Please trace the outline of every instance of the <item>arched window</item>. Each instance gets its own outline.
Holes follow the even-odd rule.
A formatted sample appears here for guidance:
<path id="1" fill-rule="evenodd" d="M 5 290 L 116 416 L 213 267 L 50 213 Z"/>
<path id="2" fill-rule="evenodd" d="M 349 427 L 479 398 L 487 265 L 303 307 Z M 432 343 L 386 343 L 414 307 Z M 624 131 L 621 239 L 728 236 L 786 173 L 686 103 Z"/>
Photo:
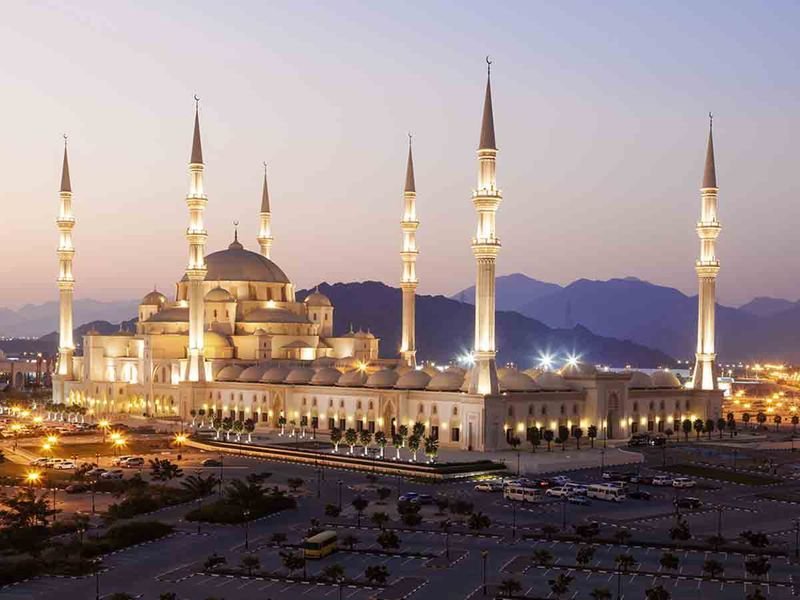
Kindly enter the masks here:
<path id="1" fill-rule="evenodd" d="M 424 414 L 423 404 L 420 403 L 418 406 L 418 413 L 422 414 L 423 412 Z"/>
<path id="2" fill-rule="evenodd" d="M 665 403 L 663 399 L 660 402 L 660 409 L 663 410 L 665 409 Z"/>
<path id="3" fill-rule="evenodd" d="M 454 416 L 458 416 L 458 408 L 459 407 L 455 406 L 453 408 L 453 414 Z"/>
<path id="4" fill-rule="evenodd" d="M 685 402 L 685 409 L 688 410 L 689 410 L 690 406 L 690 402 L 689 399 L 686 399 Z"/>
<path id="5" fill-rule="evenodd" d="M 578 413 L 578 405 L 574 403 L 572 413 L 573 415 L 577 415 Z"/>
<path id="6" fill-rule="evenodd" d="M 509 417 L 513 417 L 513 407 L 508 405 L 507 414 Z"/>
<path id="7" fill-rule="evenodd" d="M 654 408 L 654 402 L 652 401 L 650 401 L 649 405 L 649 409 L 651 412 Z"/>
<path id="8" fill-rule="evenodd" d="M 332 408 L 333 406 L 333 399 L 331 399 L 333 398 L 329 399 L 329 408 Z"/>
<path id="9" fill-rule="evenodd" d="M 638 402 L 634 402 L 633 405 L 633 410 L 634 412 L 638 412 L 639 408 L 638 406 Z"/>
<path id="10" fill-rule="evenodd" d="M 363 401 L 359 400 L 357 402 L 357 409 L 360 410 L 362 409 L 362 402 Z"/>
<path id="11" fill-rule="evenodd" d="M 547 408 L 546 406 L 542 406 L 541 409 L 541 414 L 542 416 L 546 416 L 547 414 Z"/>
<path id="12" fill-rule="evenodd" d="M 565 409 L 565 405 L 563 403 L 560 407 L 560 414 L 563 415 L 564 415 L 566 411 Z"/>
<path id="13" fill-rule="evenodd" d="M 436 405 L 434 404 L 432 407 L 432 414 L 434 415 L 438 414 L 438 410 Z"/>
<path id="14" fill-rule="evenodd" d="M 214 319 L 216 319 L 218 315 L 216 309 L 213 310 L 213 315 Z"/>
<path id="15" fill-rule="evenodd" d="M 531 416 L 534 414 L 534 407 L 531 403 L 528 408 L 528 415 Z"/>
<path id="16" fill-rule="evenodd" d="M 373 402 L 371 399 L 368 404 L 368 408 L 371 409 L 373 409 Z"/>

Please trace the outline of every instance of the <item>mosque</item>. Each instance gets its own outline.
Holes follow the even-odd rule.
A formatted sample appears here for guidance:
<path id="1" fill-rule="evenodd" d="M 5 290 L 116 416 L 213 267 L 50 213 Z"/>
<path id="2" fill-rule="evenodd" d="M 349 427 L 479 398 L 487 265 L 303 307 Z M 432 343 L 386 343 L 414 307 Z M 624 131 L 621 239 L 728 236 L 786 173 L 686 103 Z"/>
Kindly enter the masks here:
<path id="1" fill-rule="evenodd" d="M 478 220 L 471 247 L 477 264 L 474 345 L 469 367 L 420 368 L 416 362 L 415 310 L 418 213 L 412 151 L 410 140 L 402 201 L 401 236 L 402 341 L 397 356 L 380 357 L 379 339 L 367 329 L 334 336 L 334 307 L 330 299 L 317 290 L 298 302 L 289 276 L 270 258 L 273 242 L 270 201 L 265 168 L 259 215 L 258 252 L 246 249 L 236 236 L 227 248 L 206 254 L 204 165 L 198 109 L 196 105 L 189 174 L 187 243 L 190 256 L 185 273 L 176 284 L 173 300 L 155 289 L 142 297 L 136 329 L 102 336 L 91 330 L 84 337 L 80 356 L 73 341 L 72 301 L 74 287 L 72 230 L 75 224 L 67 149 L 65 144 L 58 215 L 60 320 L 59 357 L 53 380 L 53 401 L 83 405 L 95 416 L 124 414 L 187 420 L 194 414 L 252 420 L 260 431 L 275 429 L 284 421 L 326 435 L 333 428 L 393 432 L 400 424 L 425 423 L 426 434 L 438 438 L 440 447 L 484 451 L 508 448 L 514 436 L 524 440 L 529 429 L 552 430 L 597 427 L 598 439 L 623 439 L 636 432 L 678 430 L 683 419 L 719 419 L 722 395 L 718 388 L 714 368 L 714 284 L 719 265 L 713 251 L 719 227 L 716 217 L 716 181 L 711 130 L 709 134 L 700 223 L 701 257 L 696 266 L 700 286 L 697 361 L 694 380 L 685 387 L 672 372 L 602 372 L 589 365 L 572 362 L 557 373 L 552 370 L 497 368 L 495 357 L 495 264 L 500 248 L 495 225 L 502 194 L 496 185 L 496 146 L 490 72 L 487 77 L 478 151 L 478 182 L 471 198 Z"/>

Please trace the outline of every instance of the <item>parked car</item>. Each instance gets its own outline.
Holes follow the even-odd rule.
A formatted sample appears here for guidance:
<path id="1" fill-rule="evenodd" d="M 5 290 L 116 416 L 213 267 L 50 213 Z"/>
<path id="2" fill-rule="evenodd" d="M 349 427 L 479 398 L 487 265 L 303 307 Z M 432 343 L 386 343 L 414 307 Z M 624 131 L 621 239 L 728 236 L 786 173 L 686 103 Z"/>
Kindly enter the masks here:
<path id="1" fill-rule="evenodd" d="M 65 487 L 65 492 L 69 494 L 81 493 L 86 491 L 90 488 L 86 484 L 80 483 L 74 483 Z"/>
<path id="2" fill-rule="evenodd" d="M 30 466 L 34 466 L 43 467 L 47 466 L 48 462 L 50 459 L 46 457 L 40 457 L 30 462 Z"/>
<path id="3" fill-rule="evenodd" d="M 591 502 L 586 496 L 580 495 L 571 495 L 566 499 L 569 503 L 583 506 L 587 506 L 591 504 Z"/>
<path id="4" fill-rule="evenodd" d="M 635 475 L 631 477 L 630 482 L 631 483 L 637 484 L 652 485 L 653 481 L 653 477 L 649 476 Z"/>
<path id="5" fill-rule="evenodd" d="M 408 492 L 398 497 L 398 502 L 410 502 L 412 501 L 420 495 L 416 492 Z"/>
<path id="6" fill-rule="evenodd" d="M 109 480 L 118 480 L 123 479 L 124 475 L 122 469 L 115 469 L 113 470 L 105 472 L 100 475 L 100 479 Z"/>
<path id="7" fill-rule="evenodd" d="M 694 480 L 684 477 L 679 477 L 672 480 L 672 486 L 676 488 L 691 488 L 696 486 L 696 482 Z"/>
<path id="8" fill-rule="evenodd" d="M 577 495 L 586 496 L 588 490 L 588 486 L 582 484 L 571 482 L 567 482 L 563 487 L 567 489 L 570 495 Z"/>
<path id="9" fill-rule="evenodd" d="M 673 501 L 678 508 L 693 509 L 698 508 L 702 506 L 702 502 L 699 498 L 693 497 L 685 497 L 677 499 Z"/>
<path id="10" fill-rule="evenodd" d="M 108 470 L 103 468 L 97 467 L 94 468 L 87 471 L 85 475 L 90 478 L 95 478 L 100 476 Z"/>
<path id="11" fill-rule="evenodd" d="M 495 482 L 480 482 L 474 486 L 474 491 L 493 492 L 500 492 L 503 488 L 502 484 Z"/>
<path id="12" fill-rule="evenodd" d="M 569 496 L 570 492 L 568 488 L 561 486 L 563 487 L 558 487 L 550 488 L 545 492 L 546 496 L 560 498 Z"/>
<path id="13" fill-rule="evenodd" d="M 652 481 L 652 485 L 657 486 L 672 486 L 673 480 L 671 476 L 665 475 L 655 475 Z"/>
<path id="14" fill-rule="evenodd" d="M 116 466 L 120 466 L 124 463 L 129 459 L 135 457 L 132 455 L 122 455 L 124 456 L 119 456 L 114 458 L 112 461 L 112 465 Z"/>
<path id="15" fill-rule="evenodd" d="M 563 486 L 571 481 L 572 480 L 568 477 L 563 475 L 559 475 L 550 478 L 550 481 L 554 483 L 555 485 L 559 486 Z"/>
<path id="16" fill-rule="evenodd" d="M 414 498 L 409 501 L 414 504 L 429 505 L 434 503 L 434 497 L 428 494 L 419 494 Z"/>
<path id="17" fill-rule="evenodd" d="M 125 468 L 138 468 L 143 467 L 145 463 L 145 459 L 142 457 L 131 457 L 119 465 Z"/>
<path id="18" fill-rule="evenodd" d="M 52 467 L 57 470 L 67 470 L 74 469 L 78 466 L 74 461 L 70 460 L 63 460 L 56 462 Z"/>
<path id="19" fill-rule="evenodd" d="M 649 500 L 652 498 L 652 494 L 647 491 L 640 490 L 638 491 L 631 491 L 626 494 L 630 498 L 642 500 Z"/>
<path id="20" fill-rule="evenodd" d="M 201 465 L 204 467 L 218 467 L 222 466 L 222 462 L 220 460 L 214 459 L 206 459 L 202 461 Z"/>
<path id="21" fill-rule="evenodd" d="M 614 471 L 607 471 L 602 474 L 602 478 L 606 480 L 615 481 L 628 481 L 631 479 L 631 475 L 627 473 L 618 472 Z"/>

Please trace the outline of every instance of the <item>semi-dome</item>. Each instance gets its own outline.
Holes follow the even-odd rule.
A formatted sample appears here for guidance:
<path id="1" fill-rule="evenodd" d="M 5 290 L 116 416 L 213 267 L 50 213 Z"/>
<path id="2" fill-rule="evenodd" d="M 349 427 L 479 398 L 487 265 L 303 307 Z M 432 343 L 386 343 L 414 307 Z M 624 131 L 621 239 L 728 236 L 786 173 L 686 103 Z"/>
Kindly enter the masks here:
<path id="1" fill-rule="evenodd" d="M 432 378 L 433 377 L 437 375 L 441 372 L 440 370 L 433 366 L 427 365 L 429 366 L 425 366 L 422 370 L 424 372 Z"/>
<path id="2" fill-rule="evenodd" d="M 431 380 L 431 376 L 422 370 L 412 370 L 400 376 L 394 386 L 396 389 L 409 389 L 418 390 L 425 389 L 428 384 Z"/>
<path id="3" fill-rule="evenodd" d="M 669 371 L 660 370 L 653 373 L 651 376 L 653 387 L 660 388 L 679 388 L 683 386 L 675 374 Z"/>
<path id="4" fill-rule="evenodd" d="M 458 366 L 453 365 L 449 366 L 448 366 L 445 372 L 450 373 L 455 373 L 459 374 L 463 377 L 466 373 L 466 369 L 463 368 Z"/>
<path id="5" fill-rule="evenodd" d="M 353 387 L 362 387 L 366 381 L 366 375 L 361 369 L 356 369 L 342 374 L 337 383 L 338 386 Z"/>
<path id="6" fill-rule="evenodd" d="M 306 367 L 298 367 L 291 369 L 285 379 L 285 383 L 290 384 L 306 384 L 310 382 L 315 373 L 313 369 Z"/>
<path id="7" fill-rule="evenodd" d="M 209 281 L 248 281 L 286 284 L 290 282 L 284 272 L 273 262 L 260 254 L 244 249 L 241 244 L 236 241 L 225 250 L 218 251 L 210 254 L 205 257 L 207 272 L 205 279 Z M 185 275 L 182 280 L 187 282 L 188 278 Z"/>
<path id="8" fill-rule="evenodd" d="M 390 388 L 394 386 L 399 379 L 399 375 L 395 370 L 386 368 L 377 371 L 368 377 L 365 384 L 366 387 L 379 388 Z"/>
<path id="9" fill-rule="evenodd" d="M 316 290 L 311 293 L 305 298 L 304 303 L 309 306 L 322 307 L 327 307 L 332 306 L 331 300 L 324 294 Z"/>
<path id="10" fill-rule="evenodd" d="M 243 372 L 243 368 L 237 365 L 228 365 L 223 368 L 217 373 L 216 379 L 220 381 L 236 381 Z"/>
<path id="11" fill-rule="evenodd" d="M 318 368 L 311 380 L 311 384 L 316 385 L 320 385 L 331 386 L 337 383 L 342 374 L 339 370 L 329 366 Z"/>
<path id="12" fill-rule="evenodd" d="M 395 369 L 395 371 L 398 375 L 399 376 L 403 375 L 408 372 L 413 370 L 412 367 L 411 367 L 406 364 L 399 364 Z"/>
<path id="13" fill-rule="evenodd" d="M 257 328 L 253 333 L 253 335 L 268 335 L 266 331 L 265 330 L 261 328 Z"/>
<path id="14" fill-rule="evenodd" d="M 208 348 L 230 347 L 231 343 L 227 337 L 217 332 L 208 330 L 204 332 L 204 346 Z"/>
<path id="15" fill-rule="evenodd" d="M 503 367 L 498 369 L 497 370 L 497 375 L 499 379 L 501 379 L 507 375 L 509 374 L 519 372 L 515 369 L 511 367 Z"/>
<path id="16" fill-rule="evenodd" d="M 522 371 L 525 374 L 534 379 L 535 379 L 544 372 L 542 368 L 532 367 L 534 368 L 529 368 Z"/>
<path id="17" fill-rule="evenodd" d="M 178 307 L 166 308 L 152 315 L 148 320 L 148 322 L 188 322 L 189 318 L 189 307 Z"/>
<path id="18" fill-rule="evenodd" d="M 314 359 L 311 363 L 312 367 L 316 368 L 325 367 L 331 367 L 335 365 L 338 360 L 332 357 L 319 357 Z"/>
<path id="19" fill-rule="evenodd" d="M 154 289 L 154 290 L 145 295 L 140 304 L 143 305 L 157 306 L 161 306 L 167 302 L 166 296 L 160 292 Z"/>
<path id="20" fill-rule="evenodd" d="M 211 290 L 205 295 L 205 302 L 233 302 L 236 300 L 231 293 L 225 289 L 221 287 L 216 287 Z"/>
<path id="21" fill-rule="evenodd" d="M 427 390 L 440 391 L 459 391 L 464 381 L 464 375 L 460 373 L 447 371 L 438 374 L 431 379 L 427 386 Z"/>
<path id="22" fill-rule="evenodd" d="M 310 323 L 305 316 L 299 315 L 287 309 L 275 307 L 273 308 L 261 307 L 256 308 L 245 314 L 241 321 L 252 323 L 300 323 L 305 324 Z"/>
<path id="23" fill-rule="evenodd" d="M 268 369 L 267 365 L 252 365 L 243 370 L 239 376 L 237 381 L 244 382 L 259 382 L 264 373 Z"/>
<path id="24" fill-rule="evenodd" d="M 275 384 L 284 382 L 290 371 L 288 368 L 280 366 L 274 366 L 267 369 L 263 374 L 261 378 L 261 382 Z"/>
<path id="25" fill-rule="evenodd" d="M 499 384 L 501 391 L 523 392 L 534 391 L 541 389 L 530 376 L 515 370 L 508 370 L 510 371 L 501 376 L 498 372 L 499 380 Z"/>
<path id="26" fill-rule="evenodd" d="M 545 390 L 562 391 L 571 389 L 564 379 L 559 374 L 548 371 L 542 373 L 534 380 L 539 387 Z"/>
<path id="27" fill-rule="evenodd" d="M 648 389 L 653 387 L 653 382 L 651 377 L 645 373 L 638 371 L 633 371 L 631 374 L 631 378 L 629 381 L 629 387 L 635 389 Z"/>
<path id="28" fill-rule="evenodd" d="M 583 377 L 592 376 L 597 373 L 597 369 L 592 365 L 580 362 L 571 362 L 564 366 L 560 371 L 560 375 L 567 377 Z"/>

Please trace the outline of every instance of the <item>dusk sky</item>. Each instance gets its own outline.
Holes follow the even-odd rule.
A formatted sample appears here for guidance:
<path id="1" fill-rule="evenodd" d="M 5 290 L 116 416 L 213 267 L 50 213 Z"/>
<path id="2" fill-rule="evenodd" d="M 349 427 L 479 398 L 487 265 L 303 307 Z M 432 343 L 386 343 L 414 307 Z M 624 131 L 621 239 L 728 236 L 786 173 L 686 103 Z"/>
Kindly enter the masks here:
<path id="1" fill-rule="evenodd" d="M 104 300 L 140 298 L 156 284 L 171 295 L 186 266 L 187 176 L 195 93 L 199 94 L 206 174 L 208 253 L 228 246 L 238 219 L 240 241 L 255 251 L 263 160 L 269 164 L 275 260 L 299 288 L 325 282 L 377 279 L 396 286 L 400 275 L 400 227 L 407 133 L 413 131 L 418 198 L 420 293 L 452 293 L 473 283 L 475 266 L 469 246 L 476 220 L 470 197 L 476 178 L 476 154 L 485 81 L 484 55 L 491 54 L 500 187 L 504 198 L 497 217 L 501 243 L 497 274 L 520 272 L 562 285 L 580 277 L 599 279 L 631 275 L 696 294 L 697 222 L 708 113 L 713 110 L 721 221 L 719 299 L 736 305 L 758 295 L 800 298 L 800 177 L 800 62 L 800 4 L 793 2 L 337 2 L 47 2 L 6 4 L 0 28 L 2 99 L 0 161 L 3 224 L 0 307 L 57 300 L 56 225 L 63 133 L 68 133 L 74 200 L 76 297 Z"/>

